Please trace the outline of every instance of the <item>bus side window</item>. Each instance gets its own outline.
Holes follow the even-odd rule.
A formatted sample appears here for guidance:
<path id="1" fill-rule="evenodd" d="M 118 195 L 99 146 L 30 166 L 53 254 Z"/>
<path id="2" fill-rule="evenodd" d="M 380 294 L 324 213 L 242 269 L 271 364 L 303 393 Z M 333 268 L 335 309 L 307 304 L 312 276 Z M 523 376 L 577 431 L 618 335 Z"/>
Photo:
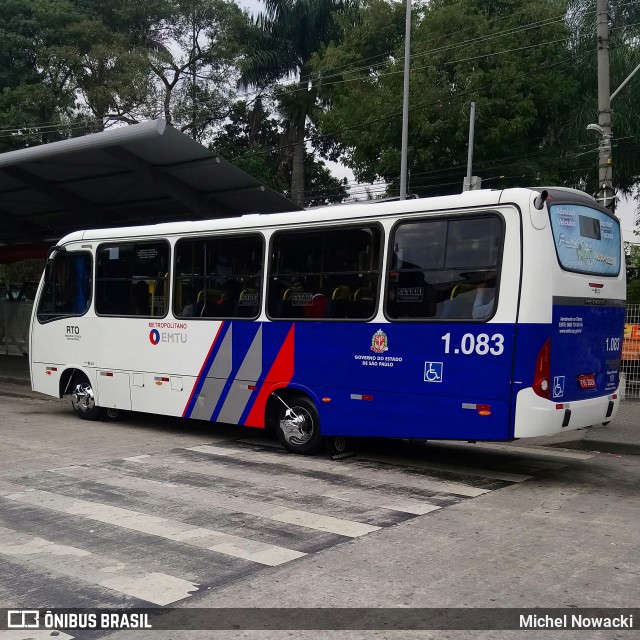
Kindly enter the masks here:
<path id="1" fill-rule="evenodd" d="M 264 242 L 262 235 L 253 234 L 225 235 L 181 239 L 176 244 L 174 274 L 174 292 L 184 289 L 187 293 L 186 304 L 174 293 L 173 312 L 176 317 L 227 318 L 255 319 L 259 316 Z"/>
<path id="2" fill-rule="evenodd" d="M 88 309 L 91 303 L 92 287 L 92 258 L 90 254 L 83 252 L 58 252 L 46 266 L 44 288 L 38 304 L 37 317 L 42 322 L 64 317 L 83 315 Z"/>
<path id="3" fill-rule="evenodd" d="M 269 277 L 267 313 L 273 319 L 337 320 L 354 319 L 367 320 L 375 315 L 379 267 L 381 232 L 378 226 L 358 227 L 352 226 L 277 232 L 274 237 Z"/>
<path id="4" fill-rule="evenodd" d="M 169 260 L 169 242 L 156 240 L 141 242 L 126 242 L 115 244 L 107 244 L 99 246 L 97 254 L 96 293 L 96 313 L 103 315 L 151 317 L 163 317 L 166 313 L 164 300 Z"/>
<path id="5" fill-rule="evenodd" d="M 452 220 L 440 219 L 406 223 L 397 226 L 394 233 L 393 250 L 387 281 L 386 314 L 392 319 L 486 320 L 494 314 L 496 301 L 497 283 L 503 232 L 502 220 L 496 215 L 486 215 Z"/>

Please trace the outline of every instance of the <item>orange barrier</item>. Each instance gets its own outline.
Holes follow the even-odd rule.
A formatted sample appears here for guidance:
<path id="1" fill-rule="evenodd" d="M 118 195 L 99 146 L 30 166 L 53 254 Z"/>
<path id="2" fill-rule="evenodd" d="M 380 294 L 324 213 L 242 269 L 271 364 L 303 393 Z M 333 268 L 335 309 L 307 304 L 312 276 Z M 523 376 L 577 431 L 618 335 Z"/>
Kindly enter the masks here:
<path id="1" fill-rule="evenodd" d="M 640 324 L 625 324 L 624 333 L 624 337 L 622 347 L 622 361 L 640 361 Z"/>

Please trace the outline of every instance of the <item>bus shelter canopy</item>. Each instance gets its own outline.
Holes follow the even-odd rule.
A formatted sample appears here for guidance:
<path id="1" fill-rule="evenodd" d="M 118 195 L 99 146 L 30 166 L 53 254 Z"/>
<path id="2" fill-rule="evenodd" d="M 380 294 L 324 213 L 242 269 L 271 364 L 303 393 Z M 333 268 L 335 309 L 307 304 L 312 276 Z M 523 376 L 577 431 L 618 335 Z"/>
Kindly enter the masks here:
<path id="1" fill-rule="evenodd" d="M 72 230 L 237 216 L 252 213 L 272 213 L 296 210 L 300 207 L 169 125 L 163 120 L 156 120 L 76 138 L 0 154 L 0 262 L 23 257 L 31 257 L 29 249 L 53 244 Z"/>

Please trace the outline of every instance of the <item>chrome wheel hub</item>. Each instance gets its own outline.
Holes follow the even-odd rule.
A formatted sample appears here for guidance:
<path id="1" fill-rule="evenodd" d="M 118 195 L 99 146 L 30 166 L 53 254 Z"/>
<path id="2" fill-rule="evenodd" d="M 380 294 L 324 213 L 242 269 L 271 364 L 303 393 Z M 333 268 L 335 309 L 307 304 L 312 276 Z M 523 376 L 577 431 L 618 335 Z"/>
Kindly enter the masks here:
<path id="1" fill-rule="evenodd" d="M 93 391 L 88 381 L 77 385 L 71 395 L 72 404 L 75 410 L 79 412 L 86 413 L 90 412 L 95 406 L 95 401 Z"/>
<path id="2" fill-rule="evenodd" d="M 280 427 L 285 439 L 289 444 L 296 445 L 302 445 L 309 441 L 313 434 L 314 429 L 313 418 L 306 410 L 300 407 L 296 407 L 287 409 L 282 420 L 280 420 Z"/>

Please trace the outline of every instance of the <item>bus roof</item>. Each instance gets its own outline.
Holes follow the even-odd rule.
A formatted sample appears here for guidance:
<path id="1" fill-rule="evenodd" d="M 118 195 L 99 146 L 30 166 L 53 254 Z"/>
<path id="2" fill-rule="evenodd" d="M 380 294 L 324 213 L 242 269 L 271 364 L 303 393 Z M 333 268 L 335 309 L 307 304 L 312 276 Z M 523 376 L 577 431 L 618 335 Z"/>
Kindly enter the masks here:
<path id="1" fill-rule="evenodd" d="M 376 202 L 369 201 L 331 206 L 290 212 L 263 214 L 255 213 L 230 218 L 173 222 L 150 225 L 87 230 L 74 232 L 61 239 L 59 244 L 82 240 L 99 240 L 107 238 L 122 238 L 177 235 L 181 234 L 228 230 L 269 228 L 304 223 L 352 222 L 361 219 L 377 218 L 396 215 L 400 213 L 415 213 L 448 210 L 463 210 L 485 206 L 495 206 L 509 202 L 519 203 L 528 202 L 534 193 L 538 193 L 541 189 L 514 188 L 503 190 L 476 190 L 453 195 L 429 198 Z M 592 205 L 600 208 L 592 199 Z"/>

